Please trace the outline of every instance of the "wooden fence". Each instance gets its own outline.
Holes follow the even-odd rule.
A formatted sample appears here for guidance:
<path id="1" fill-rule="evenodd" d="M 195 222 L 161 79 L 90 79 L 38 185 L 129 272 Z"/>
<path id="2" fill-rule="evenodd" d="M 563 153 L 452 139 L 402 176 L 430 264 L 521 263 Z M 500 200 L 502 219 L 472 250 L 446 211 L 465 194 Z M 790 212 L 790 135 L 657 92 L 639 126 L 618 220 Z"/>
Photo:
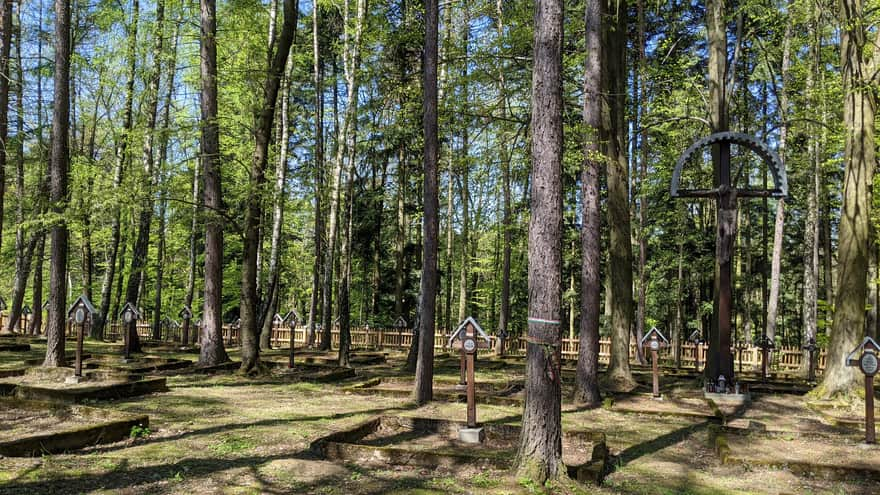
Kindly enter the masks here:
<path id="1" fill-rule="evenodd" d="M 355 327 L 351 331 L 351 344 L 353 349 L 406 350 L 412 345 L 412 331 L 383 328 Z M 804 353 L 799 347 L 779 347 L 771 353 L 770 369 L 777 371 L 790 371 L 799 369 Z M 742 370 L 755 370 L 761 367 L 762 351 L 757 347 L 747 347 L 740 352 L 734 351 L 734 361 L 737 371 L 741 363 Z M 708 346 L 682 343 L 681 348 L 681 367 L 693 367 L 698 351 L 700 364 L 707 362 Z M 285 348 L 289 346 L 291 331 L 287 326 L 273 326 L 271 342 L 274 347 Z M 577 360 L 579 344 L 578 339 L 563 339 L 561 352 L 564 360 Z M 240 345 L 240 329 L 228 324 L 222 327 L 223 338 L 225 345 L 234 346 Z M 505 343 L 505 354 L 517 356 L 525 355 L 526 342 L 518 338 L 510 338 Z M 181 342 L 182 328 L 162 328 L 162 341 Z M 600 340 L 599 359 L 601 363 L 608 363 L 611 351 L 611 340 L 604 338 Z M 141 321 L 136 324 L 140 338 L 152 340 L 152 329 L 149 322 Z M 307 341 L 307 328 L 301 326 L 295 329 L 294 340 L 296 346 L 304 346 Z M 449 334 L 437 334 L 434 341 L 435 349 L 446 350 Z M 660 351 L 660 359 L 670 365 L 673 359 L 672 348 L 665 348 Z M 119 324 L 112 323 L 107 334 L 109 340 L 119 340 Z M 816 358 L 817 370 L 824 370 L 826 361 L 825 352 L 822 348 Z M 331 333 L 331 346 L 335 348 L 339 346 L 339 330 L 333 329 Z M 191 325 L 189 336 L 192 343 L 198 338 L 198 329 Z M 634 342 L 630 344 L 630 360 L 636 361 L 636 346 Z M 315 337 L 315 344 L 320 345 L 324 335 L 319 331 Z M 496 337 L 490 336 L 491 348 L 495 349 Z"/>

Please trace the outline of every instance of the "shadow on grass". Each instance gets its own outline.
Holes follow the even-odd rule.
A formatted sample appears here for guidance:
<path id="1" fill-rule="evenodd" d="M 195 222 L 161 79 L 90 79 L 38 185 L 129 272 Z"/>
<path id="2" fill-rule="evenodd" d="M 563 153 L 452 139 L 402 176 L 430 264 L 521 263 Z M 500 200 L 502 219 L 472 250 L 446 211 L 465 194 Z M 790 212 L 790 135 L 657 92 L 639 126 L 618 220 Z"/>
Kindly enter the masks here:
<path id="1" fill-rule="evenodd" d="M 181 479 L 192 480 L 208 477 L 224 471 L 245 468 L 259 484 L 259 492 L 268 494 L 311 493 L 343 484 L 349 476 L 350 466 L 342 467 L 346 472 L 323 476 L 309 482 L 293 482 L 284 484 L 263 475 L 258 470 L 259 466 L 281 460 L 323 461 L 307 448 L 296 452 L 262 456 L 249 456 L 230 459 L 206 458 L 187 458 L 176 462 L 150 466 L 117 468 L 103 473 L 75 475 L 60 475 L 43 480 L 25 481 L 35 468 L 25 472 L 9 482 L 0 485 L 0 495 L 30 493 L 73 494 L 97 490 L 118 491 L 136 489 L 141 493 L 166 493 L 175 489 L 170 487 L 166 483 Z M 421 478 L 414 476 L 405 476 L 396 478 L 381 476 L 382 471 L 357 470 L 359 493 L 372 494 L 383 494 L 397 491 L 406 492 L 419 489 L 429 489 L 430 478 Z M 147 486 L 159 482 L 161 486 Z"/>
<path id="2" fill-rule="evenodd" d="M 152 437 L 138 445 L 145 445 L 156 444 L 219 433 L 256 427 L 270 427 L 296 423 L 343 419 L 359 415 L 365 415 L 369 416 L 387 414 L 396 411 L 414 410 L 418 407 L 413 403 L 409 403 L 403 406 L 352 411 L 323 416 L 305 416 L 293 418 L 275 419 L 268 419 L 244 423 L 223 424 L 201 429 L 182 432 L 177 434 L 161 437 Z M 88 453 L 101 454 L 130 448 L 131 444 L 122 444 L 90 449 Z"/>
<path id="3" fill-rule="evenodd" d="M 711 418 L 707 420 L 680 428 L 647 441 L 639 444 L 633 445 L 623 450 L 615 456 L 617 466 L 622 467 L 629 463 L 646 455 L 652 454 L 683 441 L 696 433 L 704 431 L 712 424 L 721 424 L 721 419 L 715 418 Z M 725 416 L 724 421 L 728 421 L 742 417 L 750 407 L 750 403 L 740 405 L 729 415 Z"/>

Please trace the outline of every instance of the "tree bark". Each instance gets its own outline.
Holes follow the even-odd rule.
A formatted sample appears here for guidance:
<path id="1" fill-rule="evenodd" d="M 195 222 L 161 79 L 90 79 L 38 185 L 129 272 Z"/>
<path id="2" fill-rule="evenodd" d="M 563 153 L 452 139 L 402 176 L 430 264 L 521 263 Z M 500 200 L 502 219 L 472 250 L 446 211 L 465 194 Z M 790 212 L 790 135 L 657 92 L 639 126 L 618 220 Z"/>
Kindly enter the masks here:
<path id="1" fill-rule="evenodd" d="M 144 172 L 143 195 L 139 212 L 137 233 L 133 248 L 125 299 L 129 303 L 138 306 L 143 293 L 141 287 L 144 282 L 146 262 L 148 252 L 151 226 L 154 206 L 153 193 L 156 187 L 156 166 L 154 141 L 157 126 L 159 86 L 161 75 L 161 63 L 156 63 L 149 69 L 145 82 L 147 87 L 145 98 L 146 116 L 147 120 L 142 151 L 143 155 L 142 164 Z M 164 20 L 165 4 L 164 0 L 157 0 L 156 23 L 154 31 L 153 60 L 161 60 L 164 41 Z M 127 327 L 129 332 L 129 352 L 141 352 L 140 339 L 133 324 Z"/>
<path id="2" fill-rule="evenodd" d="M 562 66 L 563 2 L 559 0 L 537 0 L 535 10 L 534 66 L 532 76 L 531 126 L 532 146 L 531 218 L 529 224 L 528 263 L 528 340 L 526 362 L 525 400 L 519 446 L 515 463 L 518 475 L 542 484 L 551 479 L 565 476 L 565 468 L 562 463 L 561 386 L 560 374 L 561 344 L 560 326 L 562 298 L 562 190 L 561 171 L 563 147 L 562 106 Z"/>
<path id="3" fill-rule="evenodd" d="M 273 324 L 273 315 L 278 311 L 277 304 L 277 296 L 279 291 L 280 275 L 280 262 L 283 215 L 285 202 L 285 185 L 287 174 L 288 142 L 289 138 L 289 91 L 293 65 L 292 59 L 288 58 L 281 90 L 281 111 L 279 117 L 281 121 L 280 151 L 275 173 L 275 180 L 272 231 L 268 274 L 269 280 L 269 288 L 265 296 L 264 302 L 265 308 L 261 317 L 260 323 L 262 327 L 260 334 L 260 349 L 271 349 L 271 336 Z"/>
<path id="4" fill-rule="evenodd" d="M 609 270 L 611 281 L 611 322 L 612 342 L 611 357 L 606 377 L 609 387 L 614 390 L 631 390 L 635 385 L 630 369 L 629 358 L 633 303 L 631 234 L 628 195 L 628 166 L 626 156 L 625 96 L 626 92 L 626 55 L 625 51 L 627 27 L 626 10 L 621 6 L 615 3 L 609 5 L 607 13 L 611 18 L 606 27 L 606 42 L 602 48 L 605 65 L 603 73 L 608 101 L 604 118 L 608 125 L 607 157 L 608 209 L 610 236 L 609 256 L 610 260 Z"/>
<path id="5" fill-rule="evenodd" d="M 222 338 L 222 315 L 223 211 L 219 140 L 219 128 L 217 120 L 217 73 L 216 24 L 216 0 L 200 0 L 200 76 L 201 134 L 200 151 L 204 176 L 204 208 L 210 211 L 206 214 L 204 275 L 205 290 L 199 366 L 210 366 L 229 361 Z"/>
<path id="6" fill-rule="evenodd" d="M 461 126 L 461 147 L 459 154 L 462 159 L 460 177 L 460 205 L 462 214 L 461 253 L 459 288 L 458 322 L 463 322 L 468 315 L 470 264 L 471 263 L 470 206 L 470 146 L 469 123 L 466 119 Z M 468 107 L 469 98 L 468 83 L 469 64 L 468 59 L 468 46 L 470 39 L 470 13 L 467 2 L 462 3 L 463 17 L 460 21 L 461 31 L 461 51 L 463 55 L 461 70 L 461 92 L 460 97 L 464 106 Z"/>
<path id="7" fill-rule="evenodd" d="M 831 340 L 827 352 L 828 357 L 823 379 L 812 393 L 821 398 L 829 398 L 837 395 L 854 393 L 861 384 L 862 377 L 855 367 L 846 366 L 845 358 L 860 342 L 864 333 L 864 306 L 867 294 L 867 284 L 871 188 L 876 159 L 874 135 L 875 104 L 872 86 L 878 82 L 874 79 L 880 56 L 880 49 L 873 48 L 873 60 L 866 60 L 865 45 L 869 43 L 863 0 L 843 0 L 840 13 L 841 27 L 840 34 L 841 68 L 843 83 L 845 144 L 843 190 L 843 202 L 839 229 L 838 268 L 838 287 L 847 287 L 836 294 Z"/>
<path id="8" fill-rule="evenodd" d="M 166 63 L 167 71 L 167 91 L 164 99 L 163 120 L 162 129 L 159 141 L 159 155 L 157 171 L 159 177 L 158 186 L 161 192 L 158 218 L 159 222 L 158 229 L 159 238 L 157 248 L 156 278 L 155 287 L 153 333 L 154 340 L 161 340 L 163 301 L 162 297 L 164 284 L 164 274 L 167 239 L 166 231 L 167 221 L 166 216 L 168 201 L 168 186 L 164 183 L 165 167 L 167 160 L 171 122 L 170 112 L 172 103 L 176 69 L 176 58 L 180 23 L 176 24 L 170 58 Z"/>
<path id="9" fill-rule="evenodd" d="M 54 98 L 52 132 L 52 147 L 50 165 L 50 192 L 51 210 L 57 219 L 51 227 L 50 291 L 47 333 L 47 349 L 43 367 L 59 367 L 65 364 L 65 337 L 68 249 L 69 233 L 64 219 L 69 199 L 68 185 L 69 181 L 69 146 L 68 135 L 70 111 L 69 86 L 70 74 L 70 20 L 71 16 L 69 0 L 55 0 L 55 55 Z"/>
<path id="10" fill-rule="evenodd" d="M 581 285 L 579 350 L 575 383 L 574 399 L 576 403 L 590 407 L 596 407 L 602 403 L 598 384 L 599 364 L 599 324 L 601 279 L 600 268 L 602 260 L 601 245 L 601 214 L 599 177 L 602 159 L 600 150 L 602 127 L 602 0 L 588 0 L 585 9 L 585 34 L 586 60 L 584 76 L 584 96 L 583 119 L 588 133 L 585 144 L 581 178 L 582 212 L 581 245 Z"/>
<path id="11" fill-rule="evenodd" d="M 0 245 L 2 245 L 2 227 L 4 216 L 4 210 L 6 182 L 7 150 L 12 148 L 8 145 L 8 117 L 10 84 L 12 80 L 10 68 L 10 61 L 13 25 L 12 18 L 13 0 L 0 0 Z"/>
<path id="12" fill-rule="evenodd" d="M 24 123 L 24 109 L 23 98 L 24 76 L 21 53 L 21 13 L 19 8 L 17 12 L 16 35 L 16 55 L 18 72 L 16 82 L 16 132 L 16 238 L 15 273 L 13 283 L 13 288 L 6 328 L 0 328 L 0 333 L 10 333 L 14 331 L 21 317 L 21 312 L 34 252 L 38 239 L 42 234 L 41 229 L 35 229 L 26 241 L 27 233 L 24 226 L 25 218 L 25 179 L 24 138 L 25 134 Z M 42 313 L 42 308 L 34 307 L 34 314 Z M 6 147 L 11 148 L 6 140 Z"/>
<path id="13" fill-rule="evenodd" d="M 438 36 L 439 8 L 437 0 L 425 0 L 425 36 L 423 57 L 423 88 L 424 175 L 423 190 L 424 204 L 422 270 L 420 283 L 419 326 L 418 337 L 419 341 L 413 398 L 417 404 L 425 404 L 433 399 L 433 374 L 435 322 L 438 270 L 439 228 L 439 198 L 438 169 L 439 151 L 438 128 Z"/>
<path id="14" fill-rule="evenodd" d="M 43 269 L 45 250 L 45 232 L 41 232 L 38 236 L 37 246 L 35 252 L 33 266 L 33 279 L 32 300 L 35 310 L 33 314 L 29 330 L 31 335 L 38 335 L 42 333 L 43 310 L 42 308 L 43 304 Z"/>
<path id="15" fill-rule="evenodd" d="M 321 278 L 320 274 L 324 256 L 323 243 L 324 230 L 322 197 L 323 192 L 324 144 L 323 132 L 324 128 L 323 115 L 324 100 L 323 73 L 323 66 L 320 54 L 319 31 L 320 8 L 315 1 L 313 5 L 312 20 L 313 67 L 313 77 L 315 88 L 315 126 L 314 161 L 314 181 L 315 209 L 314 230 L 315 258 L 313 268 L 313 288 L 310 300 L 310 306 L 308 328 L 307 347 L 313 347 L 315 342 L 317 317 L 322 293 Z"/>
<path id="16" fill-rule="evenodd" d="M 284 0 L 283 6 L 284 18 L 276 49 L 264 83 L 262 105 L 259 112 L 255 117 L 255 149 L 252 159 L 249 182 L 249 191 L 244 222 L 244 250 L 242 264 L 241 295 L 241 307 L 240 314 L 241 322 L 242 356 L 241 373 L 253 373 L 259 371 L 259 331 L 262 323 L 259 318 L 257 303 L 257 274 L 258 270 L 257 257 L 259 249 L 259 233 L 262 214 L 262 192 L 265 181 L 265 168 L 268 162 L 268 153 L 279 90 L 295 33 L 298 13 L 298 0 Z"/>
<path id="17" fill-rule="evenodd" d="M 778 312 L 782 247 L 784 229 L 785 199 L 781 198 L 777 203 L 776 216 L 774 226 L 774 240 L 771 261 L 771 268 L 770 291 L 768 303 L 767 326 L 766 334 L 768 338 L 774 339 L 776 335 L 776 323 Z M 791 59 L 791 41 L 793 26 L 793 17 L 789 16 L 784 33 L 781 74 L 781 86 L 777 88 L 780 109 L 781 123 L 779 142 L 779 153 L 782 164 L 786 165 L 788 161 L 786 156 L 789 126 L 787 117 L 789 106 L 788 90 Z"/>
<path id="18" fill-rule="evenodd" d="M 405 209 L 406 191 L 408 180 L 405 145 L 400 143 L 398 152 L 397 177 L 398 186 L 397 195 L 397 219 L 395 247 L 395 314 L 393 318 L 404 317 L 404 293 L 406 281 L 405 268 L 405 251 L 407 236 L 407 227 L 408 223 Z"/>
<path id="19" fill-rule="evenodd" d="M 136 68 L 137 31 L 139 19 L 139 0 L 132 0 L 132 16 L 128 36 L 128 42 L 126 55 L 128 59 L 125 103 L 123 112 L 122 135 L 117 139 L 116 160 L 114 169 L 113 190 L 117 195 L 122 183 L 125 163 L 127 162 L 128 147 L 132 125 L 133 103 Z M 95 334 L 103 336 L 106 323 L 115 319 L 116 315 L 111 313 L 112 289 L 117 266 L 121 234 L 121 216 L 119 208 L 115 208 L 111 224 L 110 245 L 106 270 L 104 274 L 101 293 L 100 316 L 93 326 Z M 120 272 L 119 279 L 123 278 Z"/>
<path id="20" fill-rule="evenodd" d="M 648 247 L 647 226 L 647 183 L 648 139 L 646 127 L 642 125 L 635 125 L 641 129 L 638 140 L 640 156 L 639 163 L 638 243 L 639 247 L 638 262 L 638 273 L 639 279 L 637 304 L 636 335 L 637 342 L 641 342 L 646 330 L 646 313 L 648 276 L 647 271 L 647 251 Z M 638 75 L 634 79 L 638 81 L 638 107 L 634 111 L 639 118 L 637 122 L 641 122 L 641 116 L 647 103 L 645 82 L 642 78 L 646 67 L 645 40 L 645 21 L 643 0 L 638 0 L 637 4 L 638 30 L 638 63 L 634 69 Z M 645 365 L 647 361 L 642 346 L 637 345 L 637 354 L 640 364 Z"/>
<path id="21" fill-rule="evenodd" d="M 774 339 L 776 335 L 779 296 L 781 272 L 781 261 L 784 221 L 785 200 L 781 197 L 777 203 L 774 227 L 774 239 L 771 260 L 771 271 L 767 315 L 767 327 L 766 334 L 768 338 Z"/>

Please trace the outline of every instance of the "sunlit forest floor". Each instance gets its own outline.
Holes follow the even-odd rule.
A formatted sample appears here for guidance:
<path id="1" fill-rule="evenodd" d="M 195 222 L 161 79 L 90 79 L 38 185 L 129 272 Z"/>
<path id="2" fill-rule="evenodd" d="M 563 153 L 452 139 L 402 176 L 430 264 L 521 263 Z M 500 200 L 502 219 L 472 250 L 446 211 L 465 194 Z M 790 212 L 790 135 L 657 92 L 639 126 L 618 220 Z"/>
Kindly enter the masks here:
<path id="1" fill-rule="evenodd" d="M 406 390 L 410 378 L 400 370 L 406 356 L 392 352 L 385 363 L 358 367 L 358 376 L 333 383 L 298 382 L 277 374 L 248 379 L 229 371 L 208 375 L 179 370 L 164 372 L 170 391 L 122 400 L 88 402 L 89 406 L 121 412 L 150 415 L 150 427 L 144 436 L 67 453 L 33 458 L 0 458 L 0 493 L 245 494 L 257 493 L 374 494 L 480 493 L 487 494 L 540 493 L 535 484 L 506 472 L 467 466 L 433 469 L 408 466 L 369 467 L 325 461 L 309 449 L 311 442 L 332 432 L 348 428 L 377 415 L 398 415 L 465 420 L 465 403 L 441 401 L 416 409 L 405 396 L 351 389 L 353 385 L 367 383 L 378 388 Z M 563 407 L 564 428 L 604 431 L 611 453 L 608 473 L 601 487 L 583 485 L 583 493 L 617 494 L 826 493 L 852 494 L 875 493 L 880 483 L 880 448 L 861 445 L 863 432 L 859 425 L 829 420 L 828 416 L 807 407 L 803 398 L 795 395 L 755 395 L 753 402 L 743 408 L 716 408 L 701 399 L 687 379 L 669 380 L 662 403 L 647 397 L 650 375 L 639 374 L 640 393 L 608 399 L 602 408 L 580 411 L 566 400 Z M 518 424 L 521 412 L 517 392 L 525 367 L 515 360 L 489 362 L 480 358 L 476 377 L 485 392 L 502 392 L 506 400 L 478 406 L 478 421 Z M 46 345 L 34 342 L 29 352 L 0 352 L 0 369 L 10 369 L 43 355 Z M 447 390 L 457 382 L 459 370 L 455 355 L 438 359 L 437 390 Z M 117 352 L 117 345 L 87 343 L 85 351 L 95 354 Z M 194 353 L 152 353 L 167 358 L 198 359 Z M 271 351 L 265 359 L 284 362 L 287 351 Z M 563 375 L 567 395 L 573 375 Z M 727 429 L 720 427 L 719 414 L 728 424 Z"/>

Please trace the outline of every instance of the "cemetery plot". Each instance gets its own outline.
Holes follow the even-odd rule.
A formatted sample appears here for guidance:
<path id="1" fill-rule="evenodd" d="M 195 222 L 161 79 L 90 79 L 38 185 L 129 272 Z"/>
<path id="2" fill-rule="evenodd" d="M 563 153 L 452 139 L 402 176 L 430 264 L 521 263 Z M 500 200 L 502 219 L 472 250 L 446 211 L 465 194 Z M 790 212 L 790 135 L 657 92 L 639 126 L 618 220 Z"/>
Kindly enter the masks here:
<path id="1" fill-rule="evenodd" d="M 620 394 L 607 401 L 612 411 L 620 413 L 656 415 L 662 415 L 721 420 L 721 413 L 707 401 L 701 398 L 676 397 L 668 394 L 664 395 L 664 401 L 654 400 L 653 394 Z"/>
<path id="2" fill-rule="evenodd" d="M 172 358 L 161 358 L 157 356 L 146 356 L 128 360 L 124 362 L 117 356 L 101 355 L 103 356 L 95 356 L 89 359 L 84 360 L 84 367 L 88 369 L 95 368 L 139 374 L 153 372 L 182 369 L 189 367 L 194 363 L 192 361 Z"/>
<path id="3" fill-rule="evenodd" d="M 486 404 L 520 406 L 523 400 L 523 386 L 521 381 L 507 382 L 477 382 L 475 384 L 475 396 L 476 402 Z M 364 395 L 382 395 L 392 397 L 408 397 L 412 394 L 413 384 L 412 380 L 392 377 L 378 377 L 347 388 L 348 392 Z M 451 402 L 461 402 L 466 400 L 466 390 L 458 385 L 457 380 L 435 380 L 433 395 L 435 400 Z"/>
<path id="4" fill-rule="evenodd" d="M 146 377 L 142 375 L 123 373 L 112 373 L 97 371 L 85 374 L 84 380 L 78 383 L 69 383 L 67 379 L 73 376 L 73 368 L 28 368 L 22 375 L 3 378 L 0 382 L 0 393 L 26 399 L 57 401 L 68 403 L 78 403 L 88 400 L 97 400 L 114 399 L 167 391 L 166 381 L 165 377 Z"/>
<path id="5" fill-rule="evenodd" d="M 520 428 L 516 426 L 493 424 L 484 424 L 485 441 L 479 444 L 465 443 L 458 439 L 458 432 L 466 423 L 437 419 L 381 416 L 373 418 L 350 429 L 335 433 L 317 440 L 311 444 L 311 449 L 326 459 L 361 464 L 366 466 L 385 465 L 437 467 L 454 468 L 458 466 L 479 466 L 497 469 L 507 469 L 511 467 L 520 433 Z M 600 482 L 604 473 L 608 454 L 604 433 L 592 431 L 567 432 L 563 439 L 563 457 L 571 477 L 580 481 Z"/>
<path id="6" fill-rule="evenodd" d="M 326 352 L 310 350 L 304 350 L 296 349 L 294 361 L 296 363 L 335 365 L 338 363 L 338 357 L 336 352 Z M 387 357 L 385 353 L 377 352 L 351 352 L 350 362 L 352 366 L 366 366 L 386 363 Z M 262 354 L 265 358 L 273 356 L 273 351 Z M 287 356 L 285 349 L 283 356 Z"/>
<path id="7" fill-rule="evenodd" d="M 0 352 L 26 352 L 31 350 L 31 347 L 29 343 L 17 342 L 4 342 L 0 341 Z"/>
<path id="8" fill-rule="evenodd" d="M 48 402 L 0 398 L 0 455 L 9 457 L 28 456 L 38 456 L 48 453 L 56 453 L 74 450 L 101 443 L 112 443 L 128 437 L 133 427 L 146 428 L 149 424 L 148 417 L 143 415 L 133 415 L 76 405 L 66 405 Z"/>

